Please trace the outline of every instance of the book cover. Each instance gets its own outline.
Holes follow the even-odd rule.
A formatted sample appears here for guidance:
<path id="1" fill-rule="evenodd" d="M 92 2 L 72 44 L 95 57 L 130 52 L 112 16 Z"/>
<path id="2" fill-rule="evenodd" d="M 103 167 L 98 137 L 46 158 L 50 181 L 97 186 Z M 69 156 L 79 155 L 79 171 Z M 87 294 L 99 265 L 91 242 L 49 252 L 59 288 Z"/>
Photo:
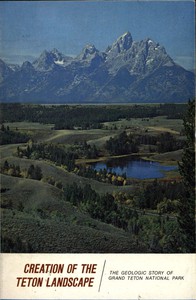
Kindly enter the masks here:
<path id="1" fill-rule="evenodd" d="M 195 250 L 195 68 L 194 60 L 195 48 L 194 25 L 195 2 L 191 1 L 158 1 L 1 1 L 0 7 L 0 75 L 1 227 L 1 243 L 0 294 L 2 299 L 120 299 L 163 300 L 196 299 L 195 278 L 196 261 Z"/>

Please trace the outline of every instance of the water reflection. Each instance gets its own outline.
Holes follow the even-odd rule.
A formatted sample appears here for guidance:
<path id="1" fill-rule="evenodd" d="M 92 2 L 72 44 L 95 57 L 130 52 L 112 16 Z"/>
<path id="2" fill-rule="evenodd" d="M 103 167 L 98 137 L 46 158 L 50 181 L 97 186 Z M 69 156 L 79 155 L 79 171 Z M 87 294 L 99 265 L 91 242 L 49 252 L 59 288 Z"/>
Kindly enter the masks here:
<path id="1" fill-rule="evenodd" d="M 111 159 L 104 162 L 98 162 L 91 165 L 98 171 L 105 168 L 108 172 L 117 173 L 115 174 L 121 175 L 126 172 L 126 176 L 130 178 L 144 179 L 157 178 L 162 178 L 165 176 L 164 171 L 169 171 L 178 169 L 177 168 L 177 166 L 169 166 L 171 165 L 164 166 L 157 162 L 147 161 L 138 158 L 128 157 L 121 157 L 123 158 Z"/>

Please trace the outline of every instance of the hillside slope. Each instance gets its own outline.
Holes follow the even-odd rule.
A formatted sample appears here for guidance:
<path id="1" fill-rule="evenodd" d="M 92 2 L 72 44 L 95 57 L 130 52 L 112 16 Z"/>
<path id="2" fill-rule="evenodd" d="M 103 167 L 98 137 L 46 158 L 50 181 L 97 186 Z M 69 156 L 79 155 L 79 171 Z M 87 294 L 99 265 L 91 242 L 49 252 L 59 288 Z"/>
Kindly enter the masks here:
<path id="1" fill-rule="evenodd" d="M 62 191 L 50 185 L 34 180 L 18 178 L 2 175 L 2 214 L 2 234 L 4 245 L 11 243 L 19 245 L 24 252 L 30 252 L 75 253 L 73 252 L 84 253 L 93 252 L 98 253 L 111 252 L 113 253 L 118 252 L 122 253 L 147 251 L 140 246 L 136 245 L 131 235 L 110 225 L 94 220 L 87 214 L 78 210 L 69 203 L 65 201 Z"/>

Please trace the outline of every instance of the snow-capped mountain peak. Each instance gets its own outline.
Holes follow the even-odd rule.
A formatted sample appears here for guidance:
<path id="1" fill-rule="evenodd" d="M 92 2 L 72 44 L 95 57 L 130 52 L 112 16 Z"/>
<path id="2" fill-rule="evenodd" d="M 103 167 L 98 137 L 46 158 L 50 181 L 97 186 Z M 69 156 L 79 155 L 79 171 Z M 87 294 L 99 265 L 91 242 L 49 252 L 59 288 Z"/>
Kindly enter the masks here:
<path id="1" fill-rule="evenodd" d="M 118 102 L 122 101 L 133 102 L 167 102 L 171 101 L 175 102 L 185 101 L 194 96 L 194 75 L 176 64 L 167 53 L 165 48 L 156 42 L 151 38 L 147 38 L 141 41 L 133 41 L 132 37 L 130 32 L 125 32 L 104 52 L 97 50 L 95 46 L 91 44 L 86 45 L 78 56 L 72 58 L 64 55 L 56 49 L 49 51 L 43 51 L 39 58 L 32 63 L 25 62 L 20 68 L 12 69 L 0 59 L 0 100 L 16 101 L 18 99 L 26 101 L 65 102 L 97 102 L 101 101 L 110 102 Z"/>
<path id="2" fill-rule="evenodd" d="M 39 58 L 33 62 L 33 64 L 34 68 L 40 71 L 47 71 L 52 69 L 57 65 L 65 66 L 70 63 L 73 59 L 71 57 L 63 55 L 63 54 L 56 49 L 55 48 L 51 51 L 44 50 L 41 54 Z"/>

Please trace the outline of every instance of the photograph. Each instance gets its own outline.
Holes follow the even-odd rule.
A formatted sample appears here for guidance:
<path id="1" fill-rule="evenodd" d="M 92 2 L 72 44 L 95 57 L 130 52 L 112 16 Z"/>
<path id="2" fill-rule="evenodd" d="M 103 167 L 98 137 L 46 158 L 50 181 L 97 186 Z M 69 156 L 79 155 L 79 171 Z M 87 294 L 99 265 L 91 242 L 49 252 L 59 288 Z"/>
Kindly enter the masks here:
<path id="1" fill-rule="evenodd" d="M 193 272 L 195 257 L 195 4 L 193 0 L 179 1 L 1 1 L 0 6 L 0 142 L 1 210 L 1 242 L 2 264 L 6 266 L 24 255 L 25 259 L 18 273 L 56 273 L 67 270 L 65 265 L 55 265 L 54 255 L 61 254 L 64 262 L 71 254 L 70 269 L 77 257 L 102 259 L 98 268 L 100 288 L 102 277 L 114 285 L 123 281 L 126 289 L 129 276 L 136 274 L 144 280 L 151 273 L 139 274 L 138 270 L 145 272 L 150 269 L 147 262 L 143 269 L 135 267 L 136 273 L 125 265 L 135 259 L 150 257 L 168 259 L 172 266 L 173 256 L 178 262 L 185 257 L 186 266 Z M 176 281 L 179 286 L 184 279 L 181 273 L 172 280 L 158 265 L 156 276 L 147 280 L 161 280 L 154 277 L 161 275 L 163 281 Z M 133 296 L 125 292 L 123 299 L 166 299 L 160 295 L 153 298 L 147 294 L 146 298 L 139 294 Z M 30 287 L 23 278 L 16 275 L 19 287 Z M 94 263 L 90 261 L 87 269 L 83 266 L 82 272 L 93 273 Z M 76 285 L 91 285 L 90 278 L 86 282 L 78 277 Z M 41 265 L 40 255 L 56 267 Z M 53 287 L 63 286 L 62 280 L 57 283 L 56 278 Z M 185 299 L 195 299 L 189 290 Z M 109 259 L 104 264 L 103 253 Z M 74 278 L 66 284 L 72 286 Z M 33 262 L 37 256 L 39 263 Z M 186 262 L 190 256 L 190 265 Z M 66 296 L 58 295 L 59 299 Z M 109 257 L 114 257 L 113 263 Z"/>

